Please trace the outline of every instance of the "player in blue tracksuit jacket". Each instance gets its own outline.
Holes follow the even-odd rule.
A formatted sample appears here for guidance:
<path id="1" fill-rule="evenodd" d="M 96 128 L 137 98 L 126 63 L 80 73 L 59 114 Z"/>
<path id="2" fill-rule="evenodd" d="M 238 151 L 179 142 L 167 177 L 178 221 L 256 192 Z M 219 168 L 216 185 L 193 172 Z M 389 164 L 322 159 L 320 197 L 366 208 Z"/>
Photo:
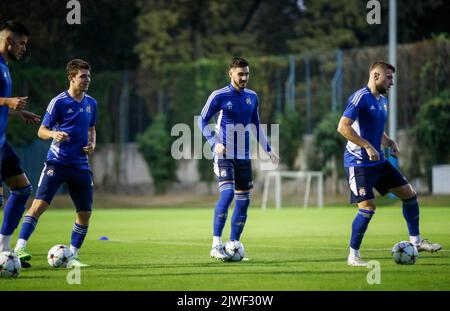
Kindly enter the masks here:
<path id="1" fill-rule="evenodd" d="M 215 208 L 213 227 L 213 238 L 212 249 L 210 253 L 211 257 L 221 260 L 228 260 L 228 255 L 224 252 L 222 240 L 222 232 L 226 222 L 228 213 L 228 208 L 234 197 L 235 206 L 231 221 L 231 228 L 230 241 L 239 241 L 241 235 L 247 219 L 247 211 L 250 200 L 250 191 L 253 187 L 250 153 L 250 138 L 249 132 L 253 132 L 262 147 L 269 155 L 273 163 L 278 163 L 278 156 L 272 151 L 265 134 L 260 125 L 258 108 L 259 104 L 257 94 L 253 91 L 246 88 L 249 78 L 249 64 L 244 58 L 235 57 L 229 67 L 230 84 L 211 93 L 201 112 L 198 125 L 207 140 L 213 148 L 214 164 L 214 171 L 219 184 L 220 196 Z M 208 126 L 210 120 L 214 115 L 216 122 L 215 133 L 211 132 Z"/>

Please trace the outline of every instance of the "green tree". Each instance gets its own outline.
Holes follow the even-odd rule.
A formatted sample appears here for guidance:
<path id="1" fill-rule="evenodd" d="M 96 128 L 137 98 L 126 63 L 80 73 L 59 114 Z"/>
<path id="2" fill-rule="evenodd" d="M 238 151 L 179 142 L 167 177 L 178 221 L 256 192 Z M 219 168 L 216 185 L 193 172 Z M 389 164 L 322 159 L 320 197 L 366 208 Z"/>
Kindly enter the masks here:
<path id="1" fill-rule="evenodd" d="M 428 184 L 431 190 L 431 169 L 434 164 L 447 164 L 450 160 L 450 137 L 448 130 L 450 127 L 450 89 L 447 89 L 438 96 L 430 99 L 422 105 L 416 118 L 416 124 L 413 131 L 417 141 L 417 146 L 419 155 L 425 166 Z"/>
<path id="2" fill-rule="evenodd" d="M 172 139 L 167 128 L 167 117 L 163 114 L 158 114 L 154 119 L 152 124 L 148 127 L 146 131 L 137 137 L 137 143 L 138 149 L 142 154 L 150 169 L 154 182 L 156 193 L 164 193 L 169 185 L 173 182 L 177 180 L 176 175 L 177 161 L 175 161 L 171 154 Z"/>
<path id="3" fill-rule="evenodd" d="M 333 178 L 334 192 L 337 193 L 339 177 L 343 175 L 342 163 L 345 140 L 336 130 L 341 116 L 342 115 L 336 112 L 332 112 L 327 114 L 315 128 L 313 132 L 313 148 L 308 160 L 309 163 L 313 169 L 322 170 L 325 174 Z"/>
<path id="4" fill-rule="evenodd" d="M 298 155 L 298 151 L 301 146 L 304 129 L 303 123 L 298 113 L 294 111 L 290 111 L 289 113 L 282 114 L 278 114 L 276 118 L 276 122 L 280 125 L 279 132 L 279 145 L 282 164 L 283 162 L 286 166 L 290 170 L 298 169 L 295 166 L 295 161 Z"/>
<path id="5" fill-rule="evenodd" d="M 56 0 L 42 0 L 38 1 L 18 0 L 1 0 L 0 5 L 0 23 L 10 19 L 15 19 L 21 21 L 30 29 L 31 33 L 27 52 L 22 62 L 43 67 L 53 67 L 64 68 L 68 61 L 73 58 L 84 58 L 92 65 L 94 71 L 118 69 L 130 69 L 138 67 L 138 58 L 133 49 L 137 43 L 136 24 L 134 20 L 138 13 L 135 0 L 97 0 L 93 1 L 85 0 L 79 0 L 81 9 L 81 25 L 69 25 L 66 20 L 66 16 L 70 10 L 65 7 L 68 1 Z"/>

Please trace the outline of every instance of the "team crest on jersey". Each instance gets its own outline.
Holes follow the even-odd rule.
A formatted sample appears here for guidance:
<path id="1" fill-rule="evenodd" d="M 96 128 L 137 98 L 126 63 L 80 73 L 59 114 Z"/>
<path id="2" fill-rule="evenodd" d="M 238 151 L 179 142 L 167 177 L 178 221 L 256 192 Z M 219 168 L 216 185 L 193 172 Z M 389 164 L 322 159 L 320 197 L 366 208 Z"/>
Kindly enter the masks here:
<path id="1" fill-rule="evenodd" d="M 359 191 L 359 196 L 365 196 L 366 195 L 366 191 L 365 187 L 360 187 L 358 193 Z"/>
<path id="2" fill-rule="evenodd" d="M 91 113 L 91 106 L 89 105 L 86 106 L 86 111 L 87 113 Z"/>
<path id="3" fill-rule="evenodd" d="M 49 176 L 53 176 L 54 174 L 54 169 L 48 169 L 46 173 L 48 177 Z"/>
<path id="4" fill-rule="evenodd" d="M 246 103 L 249 105 L 251 105 L 251 101 L 249 97 L 246 98 Z"/>
<path id="5" fill-rule="evenodd" d="M 229 100 L 226 105 L 227 109 L 231 110 L 233 106 L 231 102 Z"/>
<path id="6" fill-rule="evenodd" d="M 220 176 L 222 177 L 226 177 L 227 175 L 227 173 L 225 169 L 222 169 L 220 172 Z"/>

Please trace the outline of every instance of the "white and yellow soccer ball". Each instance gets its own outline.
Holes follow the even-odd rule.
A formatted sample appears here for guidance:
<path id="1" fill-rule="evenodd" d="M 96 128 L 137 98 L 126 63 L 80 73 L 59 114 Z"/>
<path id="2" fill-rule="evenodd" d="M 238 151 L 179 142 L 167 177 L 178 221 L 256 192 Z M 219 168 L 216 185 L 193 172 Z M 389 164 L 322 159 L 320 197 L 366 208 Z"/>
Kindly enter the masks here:
<path id="1" fill-rule="evenodd" d="M 48 260 L 49 265 L 54 268 L 66 268 L 68 264 L 73 258 L 73 254 L 69 248 L 65 245 L 59 244 L 54 246 L 49 250 L 47 258 Z"/>
<path id="2" fill-rule="evenodd" d="M 242 243 L 238 241 L 229 241 L 225 244 L 224 248 L 225 252 L 229 257 L 229 261 L 241 261 L 244 257 L 245 253 L 244 251 L 244 247 Z"/>
<path id="3" fill-rule="evenodd" d="M 13 278 L 17 277 L 20 273 L 21 269 L 21 264 L 19 259 L 16 253 L 8 251 L 5 251 L 0 253 L 0 277 L 5 278 Z"/>
<path id="4" fill-rule="evenodd" d="M 398 264 L 410 265 L 415 263 L 419 257 L 418 250 L 415 245 L 408 241 L 403 241 L 396 243 L 392 248 L 392 256 L 395 262 Z"/>

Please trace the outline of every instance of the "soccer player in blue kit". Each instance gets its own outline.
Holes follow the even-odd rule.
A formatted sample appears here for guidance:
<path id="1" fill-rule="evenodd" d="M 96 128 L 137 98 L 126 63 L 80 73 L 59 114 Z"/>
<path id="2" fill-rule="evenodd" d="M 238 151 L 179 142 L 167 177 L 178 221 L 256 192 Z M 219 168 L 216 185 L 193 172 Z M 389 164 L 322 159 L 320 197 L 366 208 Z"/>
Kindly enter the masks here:
<path id="1" fill-rule="evenodd" d="M 20 259 L 27 261 L 31 259 L 31 255 L 26 250 L 27 242 L 36 227 L 39 218 L 47 209 L 59 187 L 63 182 L 67 183 L 69 193 L 76 208 L 76 220 L 72 230 L 70 248 L 74 256 L 74 258 L 68 267 L 82 267 L 89 266 L 79 260 L 78 252 L 82 245 L 88 230 L 89 220 L 92 212 L 93 194 L 93 178 L 88 161 L 88 155 L 93 153 L 96 143 L 96 133 L 95 128 L 97 105 L 97 101 L 86 93 L 90 83 L 90 65 L 82 59 L 72 59 L 67 65 L 67 74 L 70 85 L 68 90 L 61 93 L 50 101 L 37 135 L 44 140 L 53 139 L 50 147 L 38 185 L 36 196 L 24 219 L 15 249 Z"/>
<path id="2" fill-rule="evenodd" d="M 27 97 L 11 97 L 12 93 L 12 85 L 8 62 L 20 60 L 25 52 L 30 34 L 27 28 L 17 21 L 8 21 L 0 26 L 0 206 L 4 203 L 3 192 L 3 181 L 10 188 L 10 195 L 4 209 L 3 216 L 3 221 L 0 234 L 0 251 L 9 251 L 12 234 L 19 224 L 25 209 L 25 205 L 32 192 L 32 187 L 21 166 L 20 160 L 6 139 L 6 131 L 9 115 L 15 116 L 21 119 L 27 123 L 36 124 L 40 122 L 40 117 L 33 113 L 23 110 L 26 106 L 27 102 Z M 28 268 L 27 263 L 22 263 L 22 267 Z"/>
<path id="3" fill-rule="evenodd" d="M 369 80 L 367 86 L 357 91 L 350 96 L 347 106 L 340 120 L 337 130 L 348 140 L 344 156 L 344 164 L 351 192 L 351 203 L 357 203 L 358 212 L 353 221 L 350 243 L 350 252 L 346 263 L 351 266 L 367 266 L 367 262 L 362 260 L 359 251 L 362 240 L 369 223 L 375 212 L 375 207 L 373 187 L 382 195 L 391 192 L 403 201 L 403 214 L 407 224 L 411 243 L 415 245 L 419 251 L 427 251 L 432 253 L 440 250 L 442 246 L 421 238 L 419 227 L 419 205 L 416 192 L 403 175 L 383 156 L 381 145 L 388 147 L 393 155 L 398 156 L 399 150 L 397 143 L 384 132 L 384 126 L 387 118 L 388 102 L 386 97 L 384 96 L 393 84 L 394 66 L 385 62 L 379 61 L 372 64 L 369 70 Z"/>
<path id="4" fill-rule="evenodd" d="M 219 260 L 225 261 L 229 259 L 223 248 L 222 237 L 222 232 L 226 222 L 228 213 L 228 208 L 234 197 L 235 205 L 231 221 L 230 241 L 239 241 L 241 235 L 247 219 L 247 211 L 250 201 L 250 191 L 253 187 L 250 154 L 249 127 L 266 153 L 270 156 L 272 163 L 277 164 L 279 160 L 278 155 L 272 150 L 260 125 L 257 94 L 253 91 L 246 88 L 249 78 L 249 64 L 244 58 L 234 57 L 230 65 L 228 73 L 231 81 L 229 85 L 211 93 L 201 112 L 198 125 L 207 140 L 213 148 L 214 164 L 214 171 L 219 184 L 220 195 L 215 207 L 213 227 L 213 240 L 210 256 Z M 208 126 L 210 120 L 215 115 L 216 125 L 215 133 L 211 132 Z"/>

